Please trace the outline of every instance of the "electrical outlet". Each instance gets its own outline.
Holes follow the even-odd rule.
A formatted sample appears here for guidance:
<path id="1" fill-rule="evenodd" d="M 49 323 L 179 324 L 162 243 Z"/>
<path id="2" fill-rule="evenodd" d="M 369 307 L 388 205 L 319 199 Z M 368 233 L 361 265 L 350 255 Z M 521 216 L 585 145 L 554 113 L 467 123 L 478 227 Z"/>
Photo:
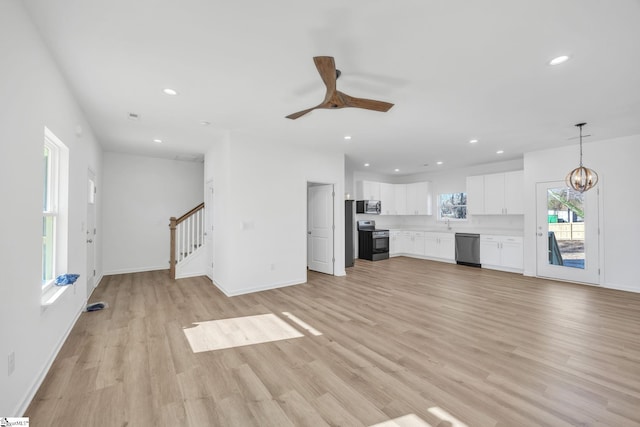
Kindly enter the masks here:
<path id="1" fill-rule="evenodd" d="M 10 375 L 14 372 L 15 368 L 15 352 L 12 351 L 8 356 L 8 375 Z"/>

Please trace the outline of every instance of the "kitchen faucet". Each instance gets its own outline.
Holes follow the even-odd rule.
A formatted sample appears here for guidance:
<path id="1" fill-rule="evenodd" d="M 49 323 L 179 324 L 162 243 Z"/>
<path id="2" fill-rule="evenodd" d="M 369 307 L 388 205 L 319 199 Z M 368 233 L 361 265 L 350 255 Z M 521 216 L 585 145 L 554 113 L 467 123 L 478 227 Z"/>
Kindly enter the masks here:
<path id="1" fill-rule="evenodd" d="M 446 220 L 447 230 L 451 230 L 452 229 L 450 225 L 450 219 L 448 219 Z"/>

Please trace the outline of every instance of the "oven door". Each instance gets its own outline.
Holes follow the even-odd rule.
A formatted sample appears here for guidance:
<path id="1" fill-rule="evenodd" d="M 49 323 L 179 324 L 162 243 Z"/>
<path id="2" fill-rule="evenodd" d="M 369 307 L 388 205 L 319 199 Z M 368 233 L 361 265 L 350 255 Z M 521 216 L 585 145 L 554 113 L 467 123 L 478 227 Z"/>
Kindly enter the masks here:
<path id="1" fill-rule="evenodd" d="M 373 253 L 375 254 L 388 253 L 389 251 L 389 237 L 387 236 L 376 236 L 372 238 Z"/>

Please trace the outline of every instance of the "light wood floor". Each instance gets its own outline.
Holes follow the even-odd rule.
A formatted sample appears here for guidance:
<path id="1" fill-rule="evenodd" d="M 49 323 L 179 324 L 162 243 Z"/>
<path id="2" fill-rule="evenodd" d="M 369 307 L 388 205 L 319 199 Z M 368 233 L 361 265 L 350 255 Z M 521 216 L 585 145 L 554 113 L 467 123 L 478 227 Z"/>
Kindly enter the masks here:
<path id="1" fill-rule="evenodd" d="M 400 257 L 380 262 L 357 261 L 346 277 L 338 278 L 310 272 L 307 284 L 230 298 L 225 297 L 205 277 L 172 281 L 162 271 L 105 277 L 91 300 L 110 303 L 103 312 L 83 313 L 27 412 L 33 426 L 326 426 L 369 426 L 413 413 L 429 426 L 640 426 L 640 295 L 585 286 L 527 278 L 519 275 Z M 183 331 L 194 323 L 273 313 L 302 333 L 304 337 L 213 351 L 193 353 Z M 315 337 L 281 313 L 288 312 L 323 334 Z"/>

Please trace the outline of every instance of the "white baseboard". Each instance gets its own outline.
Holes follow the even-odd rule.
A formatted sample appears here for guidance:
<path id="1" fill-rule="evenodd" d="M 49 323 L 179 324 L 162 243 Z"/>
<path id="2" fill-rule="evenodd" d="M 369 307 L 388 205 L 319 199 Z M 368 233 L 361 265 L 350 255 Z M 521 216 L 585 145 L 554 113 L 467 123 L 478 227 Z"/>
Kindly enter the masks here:
<path id="1" fill-rule="evenodd" d="M 629 292 L 640 293 L 640 288 L 635 288 L 623 285 L 619 285 L 610 283 L 606 283 L 601 286 L 604 288 L 623 291 Z"/>
<path id="2" fill-rule="evenodd" d="M 220 281 L 216 280 L 213 281 L 213 284 L 228 297 L 230 297 L 252 293 L 262 291 L 275 289 L 290 286 L 306 283 L 306 279 L 302 280 L 297 280 L 278 283 L 269 284 L 253 287 L 242 288 L 237 290 L 229 291 Z"/>
<path id="3" fill-rule="evenodd" d="M 113 270 L 104 272 L 104 275 L 110 275 L 123 274 L 143 272 L 163 270 L 169 270 L 169 266 L 142 267 Z"/>
<path id="4" fill-rule="evenodd" d="M 205 272 L 193 272 L 191 273 L 182 274 L 178 275 L 176 272 L 176 279 L 181 279 L 195 277 L 206 276 Z"/>

